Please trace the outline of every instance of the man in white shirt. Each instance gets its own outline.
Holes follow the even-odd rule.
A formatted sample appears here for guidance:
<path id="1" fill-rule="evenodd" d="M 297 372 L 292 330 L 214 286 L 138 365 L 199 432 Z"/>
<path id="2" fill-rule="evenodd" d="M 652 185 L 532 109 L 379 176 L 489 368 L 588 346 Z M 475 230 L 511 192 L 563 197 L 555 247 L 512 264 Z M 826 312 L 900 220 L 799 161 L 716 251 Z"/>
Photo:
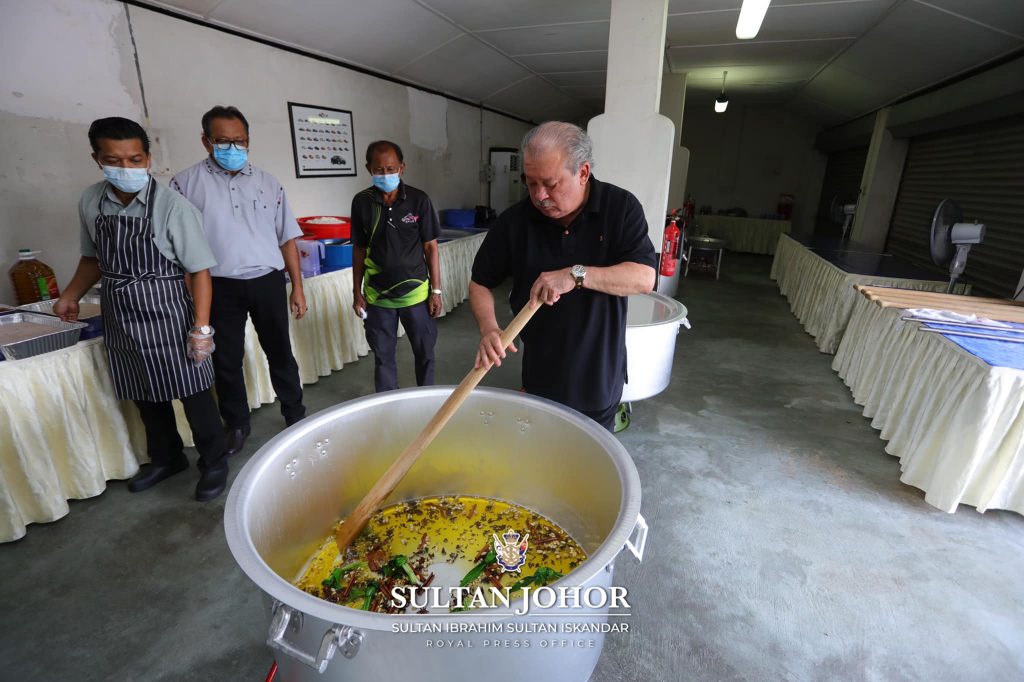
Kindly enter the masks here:
<path id="1" fill-rule="evenodd" d="M 250 431 L 250 414 L 242 367 L 246 318 L 251 317 L 262 347 L 268 359 L 273 388 L 281 402 L 281 412 L 289 426 L 305 417 L 297 365 L 290 347 L 288 309 L 299 319 L 307 312 L 295 239 L 302 236 L 279 181 L 247 161 L 250 144 L 248 121 L 236 107 L 215 106 L 202 117 L 202 141 L 209 157 L 175 175 L 170 186 L 182 194 L 203 213 L 203 227 L 218 264 L 211 269 L 213 287 L 211 322 L 218 332 L 217 349 L 213 356 L 219 407 L 227 433 L 227 454 L 239 452 Z M 292 282 L 290 302 L 286 294 L 285 268 Z"/>

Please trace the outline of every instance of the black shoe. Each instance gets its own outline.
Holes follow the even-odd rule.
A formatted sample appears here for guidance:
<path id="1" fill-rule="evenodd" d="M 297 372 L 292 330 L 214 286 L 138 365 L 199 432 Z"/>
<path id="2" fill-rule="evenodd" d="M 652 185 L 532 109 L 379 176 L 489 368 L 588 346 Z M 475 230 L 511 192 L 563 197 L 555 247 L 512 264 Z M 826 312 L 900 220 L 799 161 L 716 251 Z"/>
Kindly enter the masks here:
<path id="1" fill-rule="evenodd" d="M 212 500 L 221 495 L 226 488 L 229 469 L 226 459 L 222 458 L 219 462 L 212 467 L 206 467 L 200 462 L 201 476 L 195 490 L 195 496 L 198 501 L 207 501 Z"/>
<path id="2" fill-rule="evenodd" d="M 225 455 L 229 456 L 235 454 L 240 451 L 243 447 L 247 438 L 251 432 L 251 426 L 247 425 L 240 428 L 229 428 L 225 429 L 226 444 L 225 447 Z"/>
<path id="3" fill-rule="evenodd" d="M 183 459 L 169 465 L 147 464 L 143 465 L 140 470 L 128 483 L 128 490 L 133 493 L 140 492 L 148 489 L 168 478 L 183 471 L 188 468 L 188 459 Z"/>
<path id="4" fill-rule="evenodd" d="M 294 417 L 285 417 L 286 427 L 289 427 L 303 420 L 306 416 L 304 410 L 302 414 Z"/>

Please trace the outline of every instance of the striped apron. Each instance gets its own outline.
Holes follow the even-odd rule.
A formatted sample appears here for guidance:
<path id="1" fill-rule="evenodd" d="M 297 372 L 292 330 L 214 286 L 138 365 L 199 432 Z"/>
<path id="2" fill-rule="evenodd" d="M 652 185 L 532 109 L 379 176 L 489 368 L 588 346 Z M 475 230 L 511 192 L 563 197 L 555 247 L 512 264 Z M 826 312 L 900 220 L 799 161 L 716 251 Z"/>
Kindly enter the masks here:
<path id="1" fill-rule="evenodd" d="M 95 223 L 95 241 L 102 278 L 101 301 L 105 341 L 117 399 L 161 402 L 187 397 L 207 389 L 213 384 L 214 372 L 210 358 L 198 366 L 187 358 L 187 334 L 193 323 L 193 301 L 185 285 L 183 269 L 161 253 L 154 242 L 152 221 L 156 181 L 151 179 L 147 188 L 146 215 L 142 218 L 103 214 L 103 200 L 107 189 L 100 193 L 100 210 Z"/>

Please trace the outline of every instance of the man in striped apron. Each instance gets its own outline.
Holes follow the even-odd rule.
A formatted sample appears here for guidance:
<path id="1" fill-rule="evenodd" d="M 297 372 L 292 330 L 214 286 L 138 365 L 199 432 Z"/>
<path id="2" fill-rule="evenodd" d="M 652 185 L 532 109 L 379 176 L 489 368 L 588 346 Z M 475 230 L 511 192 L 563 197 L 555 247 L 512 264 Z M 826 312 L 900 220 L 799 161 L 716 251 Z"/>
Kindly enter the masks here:
<path id="1" fill-rule="evenodd" d="M 434 348 L 437 336 L 435 318 L 443 311 L 438 244 L 440 229 L 436 213 L 426 193 L 402 182 L 401 177 L 405 167 L 401 149 L 393 142 L 381 140 L 369 144 L 366 155 L 366 168 L 372 174 L 373 186 L 354 196 L 352 204 L 354 310 L 364 319 L 367 342 L 374 353 L 375 371 L 375 387 L 377 392 L 398 388 L 396 354 L 398 321 L 402 323 L 413 350 L 417 386 L 434 385 Z"/>
<path id="2" fill-rule="evenodd" d="M 103 169 L 106 180 L 87 189 L 80 202 L 82 259 L 73 278 L 53 310 L 64 319 L 76 319 L 79 299 L 102 278 L 101 301 L 105 339 L 116 398 L 135 401 L 144 425 L 150 462 L 127 485 L 132 493 L 145 490 L 188 467 L 171 402 L 176 399 L 182 402 L 198 452 L 201 477 L 194 494 L 199 501 L 214 499 L 225 490 L 228 471 L 223 430 L 210 389 L 213 379 L 213 330 L 209 325 L 211 290 L 209 269 L 215 262 L 204 235 L 199 211 L 178 194 L 157 184 L 149 174 L 149 139 L 144 129 L 132 120 L 116 117 L 96 120 L 88 131 L 94 159 Z"/>

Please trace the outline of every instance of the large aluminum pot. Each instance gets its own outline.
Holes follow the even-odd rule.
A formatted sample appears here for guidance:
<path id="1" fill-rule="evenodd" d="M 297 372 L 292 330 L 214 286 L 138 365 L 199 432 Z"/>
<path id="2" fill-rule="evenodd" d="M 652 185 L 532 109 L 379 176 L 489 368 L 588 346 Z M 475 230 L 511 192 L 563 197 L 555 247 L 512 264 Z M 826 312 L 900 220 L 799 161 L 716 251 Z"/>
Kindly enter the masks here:
<path id="1" fill-rule="evenodd" d="M 450 386 L 395 391 L 361 398 L 318 413 L 274 437 L 243 467 L 229 494 L 225 514 L 226 539 L 239 566 L 268 597 L 269 645 L 275 649 L 279 682 L 302 680 L 524 680 L 581 681 L 589 678 L 603 647 L 603 635 L 519 633 L 525 623 L 550 623 L 562 617 L 575 624 L 608 622 L 607 607 L 555 610 L 516 616 L 506 610 L 438 615 L 391 615 L 354 610 L 322 601 L 295 588 L 290 583 L 339 517 L 348 513 L 394 459 L 410 443 L 451 392 Z M 511 500 L 542 513 L 564 527 L 587 551 L 589 559 L 551 586 L 610 587 L 615 559 L 625 546 L 641 559 L 648 529 L 639 513 L 641 496 L 638 474 L 630 456 L 615 438 L 586 417 L 553 402 L 511 391 L 477 388 L 400 484 L 387 503 L 433 495 L 462 494 Z M 504 623 L 516 633 L 425 634 L 394 630 L 399 624 L 478 623 Z M 514 648 L 495 648 L 494 640 L 518 640 Z M 481 545 L 492 533 L 504 530 L 484 528 Z M 565 645 L 589 640 L 589 646 Z M 544 646 L 553 639 L 564 644 Z"/>
<path id="2" fill-rule="evenodd" d="M 658 293 L 632 294 L 628 299 L 626 335 L 627 361 L 627 380 L 623 389 L 622 402 L 636 401 L 654 396 L 663 391 L 670 381 L 677 335 L 680 325 L 686 324 L 687 309 L 678 301 Z"/>

